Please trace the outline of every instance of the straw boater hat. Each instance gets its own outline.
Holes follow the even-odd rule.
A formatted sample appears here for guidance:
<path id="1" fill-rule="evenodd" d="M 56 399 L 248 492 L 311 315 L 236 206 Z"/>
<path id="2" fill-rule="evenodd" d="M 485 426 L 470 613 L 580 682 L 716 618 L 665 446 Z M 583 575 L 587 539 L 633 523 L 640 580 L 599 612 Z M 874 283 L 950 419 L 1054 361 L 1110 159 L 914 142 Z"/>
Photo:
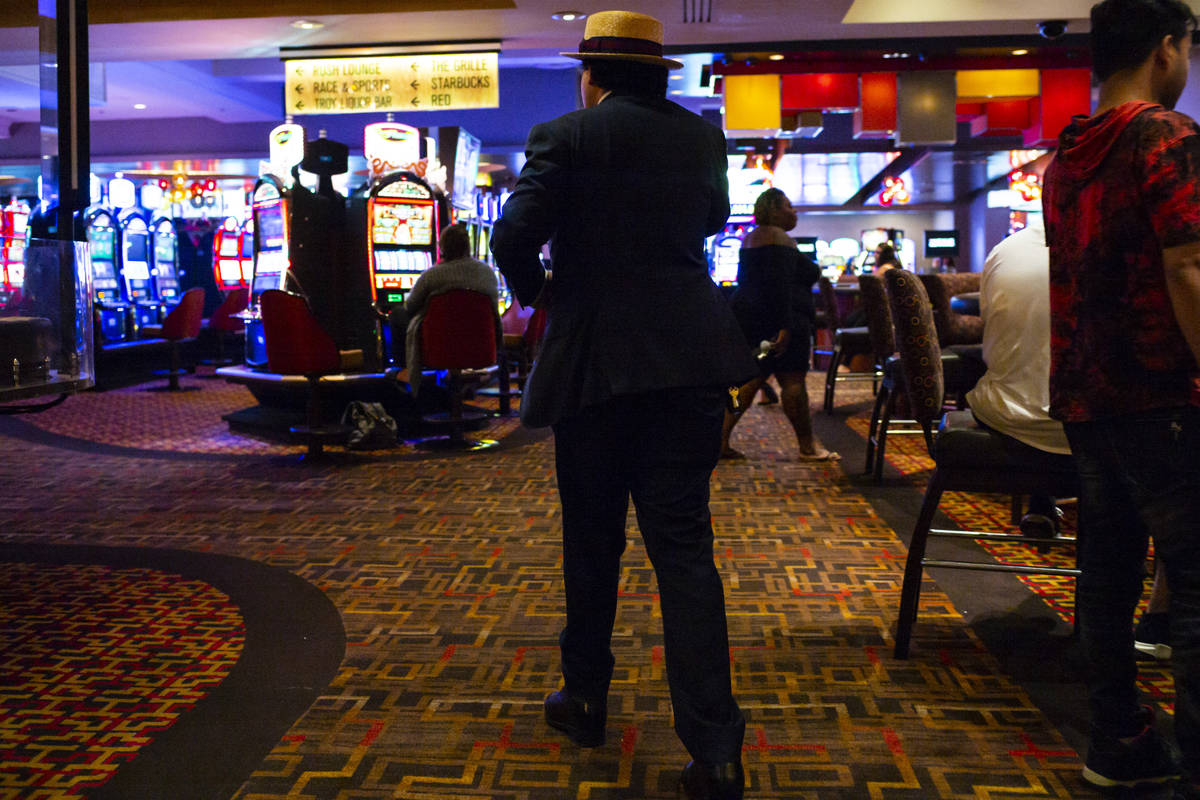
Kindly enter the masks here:
<path id="1" fill-rule="evenodd" d="M 661 22 L 653 17 L 639 13 L 624 11 L 603 11 L 588 16 L 583 39 L 579 46 L 579 52 L 561 53 L 561 55 L 579 60 L 596 59 L 633 61 L 675 69 L 684 67 L 681 62 L 663 57 L 663 27 Z"/>

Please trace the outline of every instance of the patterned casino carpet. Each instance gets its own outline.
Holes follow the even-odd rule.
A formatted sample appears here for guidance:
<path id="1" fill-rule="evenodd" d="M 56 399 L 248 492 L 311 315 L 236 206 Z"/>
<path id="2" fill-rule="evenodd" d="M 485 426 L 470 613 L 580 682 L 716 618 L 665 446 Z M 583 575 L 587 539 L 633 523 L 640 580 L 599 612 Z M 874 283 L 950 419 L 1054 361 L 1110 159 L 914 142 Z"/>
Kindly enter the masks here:
<path id="1" fill-rule="evenodd" d="M 617 656 L 606 747 L 582 752 L 545 728 L 540 701 L 558 683 L 556 642 L 562 600 L 551 440 L 506 420 L 492 424 L 505 448 L 459 456 L 420 454 L 408 447 L 305 465 L 281 457 L 295 450 L 231 435 L 219 415 L 250 403 L 244 390 L 204 380 L 202 391 L 173 396 L 127 390 L 75 397 L 44 415 L 0 419 L 0 546 L 0 798 L 453 798 L 670 798 L 686 755 L 672 732 L 654 578 L 632 520 L 614 648 Z M 926 586 L 911 660 L 898 662 L 889 655 L 905 547 L 841 467 L 790 462 L 791 447 L 778 407 L 754 407 L 738 428 L 736 445 L 749 457 L 719 466 L 712 485 L 719 568 L 726 583 L 736 692 L 749 717 L 744 755 L 751 796 L 781 798 L 1088 797 L 1073 748 L 931 581 Z M 857 470 L 860 451 L 844 453 L 847 472 Z M 985 500 L 968 513 L 993 513 Z"/>

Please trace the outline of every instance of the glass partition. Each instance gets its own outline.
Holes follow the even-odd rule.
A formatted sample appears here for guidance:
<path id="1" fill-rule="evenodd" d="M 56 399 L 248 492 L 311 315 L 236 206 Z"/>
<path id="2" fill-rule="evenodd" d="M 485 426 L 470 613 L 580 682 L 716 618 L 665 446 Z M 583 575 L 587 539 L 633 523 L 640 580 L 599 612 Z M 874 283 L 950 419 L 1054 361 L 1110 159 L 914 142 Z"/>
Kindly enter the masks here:
<path id="1" fill-rule="evenodd" d="M 91 271 L 88 244 L 84 242 L 30 239 L 23 252 L 23 269 L 17 272 L 8 269 L 0 314 L 0 404 L 51 395 L 69 394 L 94 385 Z M 14 274 L 20 274 L 19 283 L 12 280 Z M 0 405 L 0 412 L 13 409 Z"/>

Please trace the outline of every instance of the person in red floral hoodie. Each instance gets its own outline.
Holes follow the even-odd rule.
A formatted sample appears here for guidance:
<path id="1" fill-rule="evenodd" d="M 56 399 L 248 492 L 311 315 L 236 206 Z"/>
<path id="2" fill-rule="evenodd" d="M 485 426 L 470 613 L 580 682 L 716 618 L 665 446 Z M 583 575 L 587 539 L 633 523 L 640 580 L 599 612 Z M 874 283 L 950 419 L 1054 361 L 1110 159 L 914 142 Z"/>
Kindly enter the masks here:
<path id="1" fill-rule="evenodd" d="M 1090 117 L 1076 117 L 1060 135 L 1058 152 L 1045 177 L 1044 210 L 1050 257 L 1051 325 L 1050 413 L 1063 423 L 1081 476 L 1078 619 L 1089 670 L 1090 739 L 1083 776 L 1091 785 L 1113 787 L 1186 779 L 1173 790 L 1178 797 L 1194 797 L 1200 774 L 1200 403 L 1193 386 L 1200 361 L 1200 125 L 1173 109 L 1186 84 L 1195 16 L 1181 0 L 1105 0 L 1091 9 L 1093 71 L 1100 84 L 1098 107 Z M 1141 593 L 1148 539 L 1151 535 L 1172 589 L 1170 633 L 1176 686 L 1176 735 L 1182 761 L 1155 727 L 1152 709 L 1139 705 L 1131 619 Z"/>

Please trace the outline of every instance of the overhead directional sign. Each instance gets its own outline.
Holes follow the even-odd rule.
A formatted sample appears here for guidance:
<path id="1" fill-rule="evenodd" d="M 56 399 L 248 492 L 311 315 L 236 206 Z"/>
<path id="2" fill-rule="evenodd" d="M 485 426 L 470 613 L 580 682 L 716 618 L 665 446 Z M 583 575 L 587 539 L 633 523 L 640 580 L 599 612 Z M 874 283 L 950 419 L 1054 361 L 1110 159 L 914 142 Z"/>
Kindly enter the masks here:
<path id="1" fill-rule="evenodd" d="M 499 107 L 498 54 L 494 52 L 477 53 L 285 60 L 285 114 L 338 114 L 389 111 L 395 112 Z"/>

